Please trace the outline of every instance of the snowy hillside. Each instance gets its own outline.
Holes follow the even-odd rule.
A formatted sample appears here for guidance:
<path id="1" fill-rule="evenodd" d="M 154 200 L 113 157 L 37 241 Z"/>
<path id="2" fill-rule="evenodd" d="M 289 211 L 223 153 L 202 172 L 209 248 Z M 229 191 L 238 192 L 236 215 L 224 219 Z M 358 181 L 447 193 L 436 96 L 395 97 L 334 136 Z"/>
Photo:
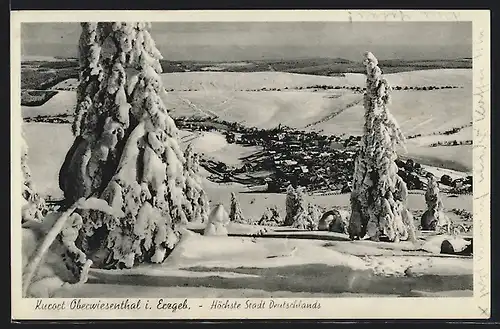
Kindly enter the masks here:
<path id="1" fill-rule="evenodd" d="M 163 99 L 173 116 L 187 117 L 191 116 L 214 117 L 224 120 L 262 128 L 272 128 L 280 124 L 308 131 L 316 131 L 323 134 L 346 135 L 361 135 L 364 112 L 362 102 L 362 94 L 348 89 L 333 89 L 329 90 L 299 89 L 319 85 L 346 87 L 362 87 L 364 83 L 364 74 L 347 74 L 343 77 L 327 77 L 277 72 L 234 73 L 230 72 L 187 72 L 162 74 L 166 90 L 173 89 Z M 391 111 L 400 125 L 405 135 L 423 135 L 409 140 L 407 156 L 428 164 L 433 164 L 469 172 L 472 168 L 471 145 L 429 147 L 430 145 L 442 141 L 465 141 L 472 140 L 471 122 L 472 92 L 472 69 L 444 69 L 406 72 L 386 75 L 391 85 L 405 87 L 458 86 L 454 89 L 420 90 L 395 90 L 392 95 Z M 42 115 L 72 114 L 76 100 L 76 91 L 60 91 L 55 96 L 39 107 L 22 107 L 23 118 L 27 118 Z M 444 131 L 464 126 L 465 129 L 449 135 L 443 135 Z M 53 88 L 66 88 L 75 82 L 69 80 Z M 264 87 L 272 91 L 259 91 Z"/>

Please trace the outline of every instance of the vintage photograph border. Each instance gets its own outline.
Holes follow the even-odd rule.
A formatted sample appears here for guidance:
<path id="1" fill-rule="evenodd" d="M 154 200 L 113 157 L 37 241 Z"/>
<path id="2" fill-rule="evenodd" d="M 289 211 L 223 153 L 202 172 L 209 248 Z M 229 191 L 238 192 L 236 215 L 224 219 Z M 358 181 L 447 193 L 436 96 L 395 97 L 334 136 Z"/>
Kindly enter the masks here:
<path id="1" fill-rule="evenodd" d="M 12 319 L 34 320 L 137 319 L 345 319 L 403 318 L 408 319 L 430 318 L 437 319 L 480 319 L 489 318 L 491 313 L 490 214 L 490 71 L 490 12 L 485 10 L 307 10 L 199 11 L 11 11 L 11 182 L 11 288 Z M 21 24 L 27 22 L 77 22 L 81 21 L 179 21 L 186 22 L 209 21 L 290 21 L 347 21 L 351 22 L 372 21 L 471 21 L 473 30 L 473 129 L 473 167 L 474 279 L 474 296 L 469 298 L 463 297 L 429 298 L 423 297 L 409 298 L 319 298 L 322 308 L 302 310 L 291 309 L 235 310 L 210 310 L 211 298 L 188 298 L 190 308 L 174 312 L 153 308 L 133 311 L 77 310 L 35 310 L 36 299 L 26 299 L 21 296 L 22 267 L 20 253 L 21 247 L 20 204 L 21 186 L 15 183 L 21 181 L 19 168 L 21 156 L 19 144 L 21 135 L 20 82 L 21 44 Z M 151 306 L 160 299 L 149 298 Z M 184 299 L 171 299 L 172 302 L 183 302 Z M 123 299 L 112 298 L 108 301 L 119 301 Z M 291 300 L 286 298 L 276 298 L 276 300 Z M 88 301 L 104 301 L 97 298 Z M 61 299 L 50 299 L 55 302 Z"/>

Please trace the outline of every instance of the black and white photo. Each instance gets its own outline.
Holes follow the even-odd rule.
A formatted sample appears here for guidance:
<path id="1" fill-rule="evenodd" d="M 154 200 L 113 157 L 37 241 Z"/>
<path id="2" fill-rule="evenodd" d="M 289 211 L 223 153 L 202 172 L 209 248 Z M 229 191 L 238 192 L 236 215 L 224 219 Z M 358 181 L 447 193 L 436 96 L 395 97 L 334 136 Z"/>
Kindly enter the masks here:
<path id="1" fill-rule="evenodd" d="M 478 271 L 489 274 L 489 265 L 476 260 L 489 252 L 489 198 L 488 182 L 489 164 L 485 162 L 489 124 L 489 93 L 476 90 L 487 83 L 483 69 L 489 67 L 489 55 L 478 44 L 479 27 L 489 29 L 489 19 L 474 18 L 474 12 L 463 12 L 463 19 L 413 19 L 410 11 L 404 21 L 359 14 L 350 19 L 220 20 L 179 20 L 143 14 L 119 16 L 118 11 L 107 20 L 55 21 L 18 20 L 16 101 L 11 108 L 16 145 L 14 174 L 20 186 L 12 189 L 16 210 L 12 219 L 19 247 L 14 247 L 20 299 L 29 300 L 30 318 L 46 312 L 45 319 L 66 311 L 78 317 L 92 317 L 92 310 L 119 312 L 165 317 L 196 317 L 234 317 L 237 311 L 245 317 L 340 317 L 356 313 L 330 314 L 328 303 L 358 302 L 373 315 L 387 301 L 399 306 L 406 316 L 419 310 L 402 306 L 407 302 L 428 304 L 439 297 L 455 302 L 482 303 L 490 284 L 477 279 Z M 474 305 L 461 316 L 486 316 Z M 453 304 L 441 303 L 442 313 Z"/>

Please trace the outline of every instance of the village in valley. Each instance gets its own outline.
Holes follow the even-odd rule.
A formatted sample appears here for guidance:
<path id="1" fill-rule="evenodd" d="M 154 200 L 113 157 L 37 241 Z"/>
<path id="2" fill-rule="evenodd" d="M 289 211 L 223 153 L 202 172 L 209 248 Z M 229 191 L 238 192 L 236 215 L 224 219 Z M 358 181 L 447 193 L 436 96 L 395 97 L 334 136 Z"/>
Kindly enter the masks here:
<path id="1" fill-rule="evenodd" d="M 211 180 L 222 183 L 235 182 L 251 185 L 267 185 L 267 192 L 275 193 L 284 192 L 288 185 L 304 186 L 309 193 L 351 193 L 352 175 L 354 168 L 354 161 L 361 137 L 352 135 L 348 136 L 323 135 L 313 131 L 304 131 L 280 125 L 273 129 L 261 129 L 215 118 L 197 117 L 178 117 L 173 119 L 179 129 L 195 133 L 212 132 L 223 134 L 228 144 L 239 144 L 243 146 L 257 146 L 262 150 L 242 159 L 244 163 L 240 166 L 229 165 L 200 154 L 200 163 L 211 175 Z M 426 170 L 417 162 L 411 159 L 404 160 L 398 159 L 396 163 L 399 169 L 398 173 L 403 179 L 411 190 L 424 190 L 426 186 Z M 464 175 L 454 179 L 445 173 L 438 177 L 443 191 L 458 194 L 472 194 L 472 175 Z M 26 117 L 25 122 L 70 123 L 72 119 L 70 115 L 40 116 Z M 445 145 L 470 145 L 472 141 L 448 141 L 433 143 L 431 147 Z M 461 130 L 464 126 L 439 133 L 443 135 L 451 135 Z M 407 136 L 408 139 L 420 137 L 420 134 Z"/>
<path id="2" fill-rule="evenodd" d="M 329 193 L 350 193 L 354 168 L 354 160 L 356 156 L 361 136 L 348 136 L 322 135 L 314 131 L 308 132 L 280 125 L 273 129 L 248 128 L 240 124 L 225 121 L 214 118 L 175 118 L 176 125 L 181 129 L 193 132 L 209 131 L 223 134 L 229 144 L 233 143 L 245 146 L 260 146 L 261 151 L 246 157 L 240 167 L 236 167 L 201 156 L 201 165 L 211 173 L 211 179 L 220 182 L 240 182 L 252 185 L 267 185 L 267 192 L 276 193 L 285 192 L 288 185 L 303 186 L 307 192 L 316 194 Z M 402 177 L 410 190 L 425 190 L 427 182 L 426 177 L 427 172 L 419 163 L 409 159 L 405 161 L 400 159 L 396 161 L 399 169 L 398 175 Z M 452 179 L 449 175 L 443 174 L 439 179 L 444 191 L 457 194 L 472 193 L 472 175 Z"/>

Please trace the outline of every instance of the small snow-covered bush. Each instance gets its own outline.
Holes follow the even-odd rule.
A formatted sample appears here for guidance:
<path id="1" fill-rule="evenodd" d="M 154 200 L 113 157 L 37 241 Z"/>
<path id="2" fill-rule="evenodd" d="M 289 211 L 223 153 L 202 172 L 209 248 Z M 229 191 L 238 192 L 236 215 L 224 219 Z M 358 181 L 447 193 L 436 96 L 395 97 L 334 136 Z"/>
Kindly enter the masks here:
<path id="1" fill-rule="evenodd" d="M 305 198 L 305 193 L 303 187 L 298 187 L 295 192 L 296 197 L 295 202 L 295 212 L 292 221 L 292 227 L 301 229 L 312 230 L 316 230 L 319 219 L 319 211 L 317 207 L 308 203 Z"/>
<path id="2" fill-rule="evenodd" d="M 448 175 L 445 174 L 444 176 L 443 174 L 440 180 L 441 184 L 448 186 L 452 186 L 452 182 L 453 182 L 452 178 Z"/>
<path id="3" fill-rule="evenodd" d="M 267 226 L 282 226 L 284 222 L 284 221 L 280 215 L 279 211 L 276 205 L 274 205 L 270 207 L 267 207 L 259 221 L 258 220 L 258 225 Z"/>
<path id="4" fill-rule="evenodd" d="M 224 208 L 222 204 L 218 204 L 210 213 L 207 224 L 204 231 L 204 235 L 209 236 L 228 236 L 227 225 L 230 223 L 229 216 Z"/>

